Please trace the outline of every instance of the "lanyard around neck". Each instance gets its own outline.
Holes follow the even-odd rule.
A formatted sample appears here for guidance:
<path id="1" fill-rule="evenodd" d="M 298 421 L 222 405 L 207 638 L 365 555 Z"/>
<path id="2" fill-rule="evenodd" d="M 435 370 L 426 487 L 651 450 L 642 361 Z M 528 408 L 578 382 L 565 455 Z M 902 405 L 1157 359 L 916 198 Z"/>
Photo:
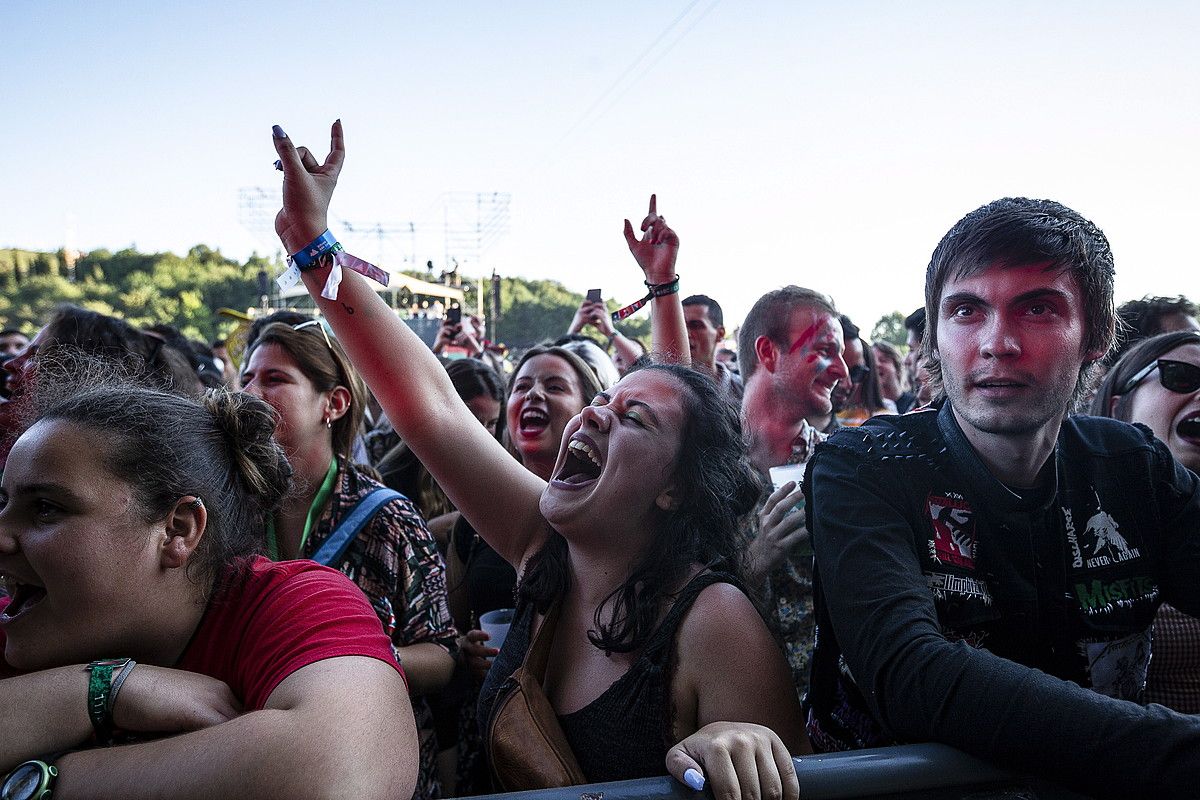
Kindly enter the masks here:
<path id="1" fill-rule="evenodd" d="M 338 463 L 336 455 L 331 462 L 324 479 L 309 508 L 300 542 L 299 553 L 302 556 L 308 538 L 325 504 L 332 492 L 338 471 Z M 280 554 L 276 534 L 274 516 L 268 519 L 267 532 L 267 555 L 273 561 L 280 561 Z"/>

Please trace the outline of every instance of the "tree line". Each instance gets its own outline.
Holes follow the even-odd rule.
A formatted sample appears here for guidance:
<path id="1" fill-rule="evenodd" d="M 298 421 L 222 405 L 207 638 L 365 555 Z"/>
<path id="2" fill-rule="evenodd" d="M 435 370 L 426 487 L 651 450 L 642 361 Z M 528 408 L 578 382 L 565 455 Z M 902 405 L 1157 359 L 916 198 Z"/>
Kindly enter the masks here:
<path id="1" fill-rule="evenodd" d="M 266 274 L 272 308 L 281 307 L 274 293 L 274 277 L 285 268 L 281 260 L 254 255 L 242 263 L 206 245 L 197 245 L 181 256 L 170 252 L 142 253 L 130 247 L 113 253 L 102 249 L 79 255 L 68 251 L 46 252 L 0 248 L 0 323 L 32 333 L 41 325 L 55 305 L 65 302 L 122 318 L 139 328 L 162 322 L 176 326 L 185 336 L 208 341 L 223 338 L 237 323 L 217 313 L 222 307 L 243 311 L 260 306 L 260 271 Z M 508 277 L 501 279 L 501 309 L 499 339 L 514 349 L 523 349 L 566 331 L 583 297 L 557 281 Z M 649 342 L 649 321 L 640 317 L 620 324 L 623 334 Z M 466 290 L 466 310 L 476 308 L 475 285 Z M 436 279 L 431 273 L 411 272 L 411 276 L 427 280 Z"/>

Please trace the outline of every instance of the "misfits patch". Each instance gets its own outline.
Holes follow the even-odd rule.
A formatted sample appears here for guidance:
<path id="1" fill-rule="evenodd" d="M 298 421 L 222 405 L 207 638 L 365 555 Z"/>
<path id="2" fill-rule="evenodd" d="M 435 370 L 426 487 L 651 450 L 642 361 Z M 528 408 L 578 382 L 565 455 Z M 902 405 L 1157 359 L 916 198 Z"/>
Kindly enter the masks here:
<path id="1" fill-rule="evenodd" d="M 1094 579 L 1089 582 L 1075 582 L 1075 593 L 1083 612 L 1088 616 L 1113 613 L 1117 608 L 1132 608 L 1138 603 L 1155 603 L 1159 596 L 1159 588 L 1153 579 L 1141 576 L 1105 581 Z"/>
<path id="2" fill-rule="evenodd" d="M 927 498 L 927 508 L 934 531 L 934 538 L 931 543 L 930 554 L 937 561 L 971 569 L 975 568 L 976 546 L 976 524 L 973 511 L 962 496 L 956 493 L 941 495 L 930 494 Z"/>

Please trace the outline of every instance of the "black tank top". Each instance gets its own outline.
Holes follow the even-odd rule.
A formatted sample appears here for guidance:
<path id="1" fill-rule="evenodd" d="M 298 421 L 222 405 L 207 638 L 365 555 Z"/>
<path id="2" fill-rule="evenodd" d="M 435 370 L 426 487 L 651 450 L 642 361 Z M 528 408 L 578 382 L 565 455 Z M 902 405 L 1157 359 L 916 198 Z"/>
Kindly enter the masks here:
<path id="1" fill-rule="evenodd" d="M 516 574 L 514 568 L 489 546 L 474 530 L 466 518 L 460 515 L 452 530 L 450 541 L 460 561 L 465 567 L 463 579 L 467 593 L 469 610 L 477 616 L 493 610 L 513 607 L 516 584 Z"/>
<path id="2" fill-rule="evenodd" d="M 674 743 L 670 688 L 674 662 L 674 642 L 681 620 L 702 590 L 713 583 L 728 583 L 742 589 L 740 582 L 727 573 L 706 571 L 697 575 L 681 590 L 668 613 L 652 634 L 642 652 L 629 670 L 592 702 L 577 711 L 559 717 L 559 723 L 588 782 L 604 782 L 665 775 L 665 754 Z M 533 603 L 522 600 L 503 647 L 490 669 L 481 691 L 479 705 L 480 731 L 488 731 L 498 689 L 521 664 L 529 646 L 534 610 Z"/>

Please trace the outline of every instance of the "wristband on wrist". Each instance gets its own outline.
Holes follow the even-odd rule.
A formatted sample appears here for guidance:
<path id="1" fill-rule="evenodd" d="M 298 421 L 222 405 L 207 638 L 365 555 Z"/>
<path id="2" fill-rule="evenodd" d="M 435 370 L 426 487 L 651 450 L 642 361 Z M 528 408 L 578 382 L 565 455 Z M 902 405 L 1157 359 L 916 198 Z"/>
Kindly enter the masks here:
<path id="1" fill-rule="evenodd" d="M 355 271 L 385 286 L 389 285 L 390 275 L 378 267 L 346 252 L 344 248 L 327 229 L 321 236 L 299 251 L 288 256 L 288 268 L 275 280 L 280 289 L 285 291 L 300 283 L 300 274 L 324 266 L 331 268 L 321 295 L 325 299 L 336 300 L 342 277 L 342 267 Z"/>
<path id="2" fill-rule="evenodd" d="M 102 745 L 111 744 L 113 731 L 111 711 L 112 679 L 114 670 L 124 670 L 132 660 L 128 658 L 92 661 L 86 668 L 89 673 L 87 704 L 88 715 L 94 729 L 97 742 Z"/>
<path id="3" fill-rule="evenodd" d="M 302 272 L 316 268 L 325 256 L 330 255 L 340 250 L 341 246 L 327 228 L 323 233 L 307 245 L 289 256 L 289 260 Z"/>
<path id="4" fill-rule="evenodd" d="M 106 703 L 106 712 L 111 722 L 113 711 L 118 695 L 125 681 L 138 662 L 128 658 L 127 663 L 113 681 Z"/>
<path id="5" fill-rule="evenodd" d="M 653 299 L 679 292 L 679 278 L 677 274 L 671 281 L 660 284 L 652 284 L 648 281 L 644 282 L 650 291 L 646 295 L 633 303 L 612 313 L 611 318 L 614 323 L 619 322 L 634 314 Z"/>

